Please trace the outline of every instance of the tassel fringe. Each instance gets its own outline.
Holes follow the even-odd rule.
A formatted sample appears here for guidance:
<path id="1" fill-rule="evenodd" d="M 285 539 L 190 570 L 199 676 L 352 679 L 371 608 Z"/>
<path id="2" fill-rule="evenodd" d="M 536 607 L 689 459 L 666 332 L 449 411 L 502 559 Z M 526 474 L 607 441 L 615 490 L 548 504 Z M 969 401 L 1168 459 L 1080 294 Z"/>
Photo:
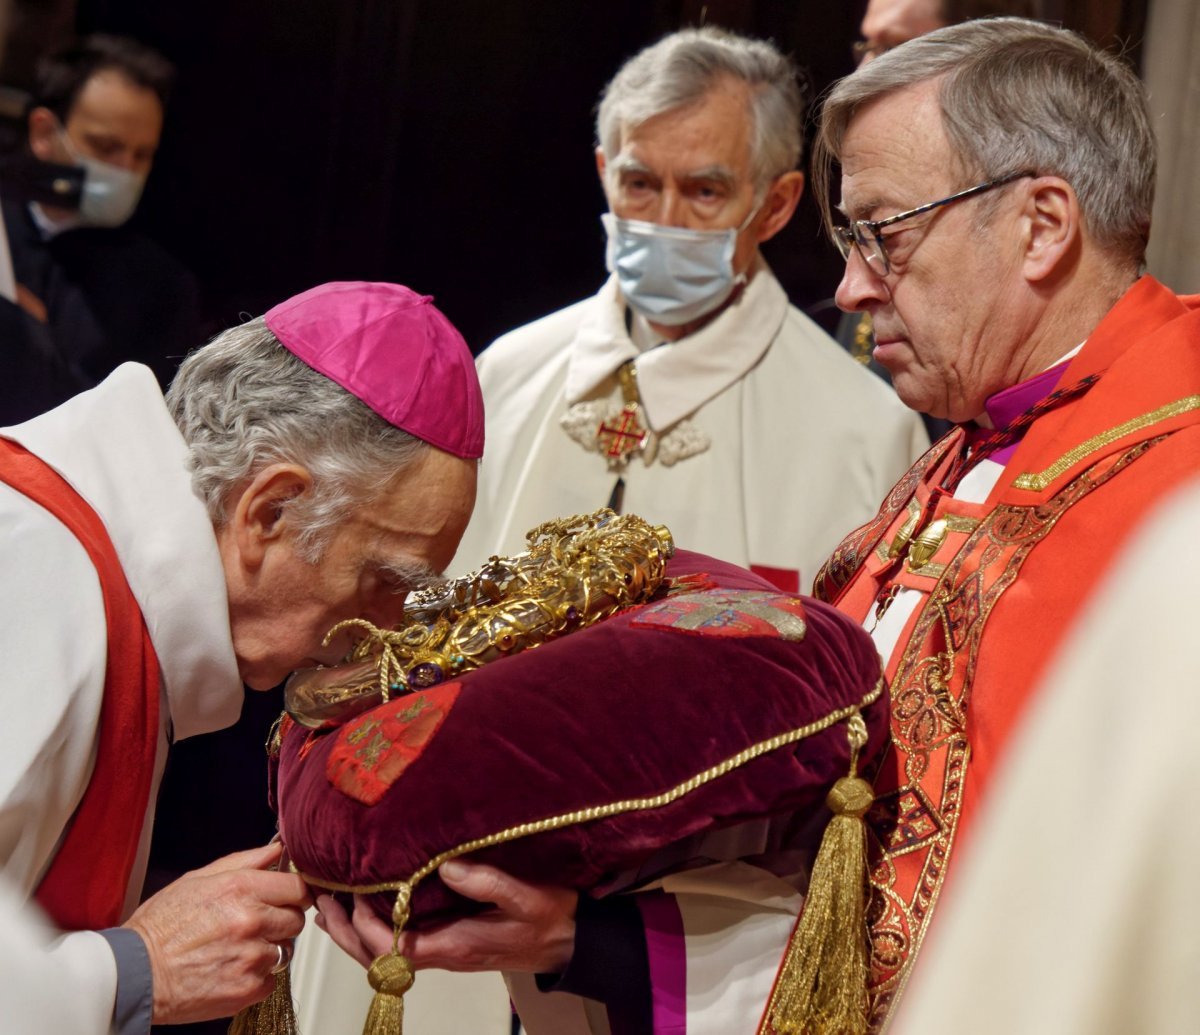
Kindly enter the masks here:
<path id="1" fill-rule="evenodd" d="M 243 1009 L 232 1019 L 227 1035 L 299 1035 L 290 985 L 290 966 L 275 973 L 275 987 L 266 999 Z"/>
<path id="2" fill-rule="evenodd" d="M 368 979 L 375 992 L 364 1028 L 364 1035 L 402 1035 L 404 1007 L 403 996 L 413 984 L 414 976 L 407 959 L 395 952 L 377 958 L 369 968 Z"/>
<path id="3" fill-rule="evenodd" d="M 833 815 L 825 831 L 814 865 L 804 908 L 785 955 L 767 1013 L 764 1031 L 778 1035 L 865 1035 L 868 1030 L 868 937 L 865 917 L 867 870 L 865 825 L 862 818 L 874 800 L 870 784 L 855 775 L 858 749 L 866 738 L 865 725 L 858 734 L 851 719 L 850 737 L 853 748 L 851 775 L 838 780 L 826 798 Z"/>

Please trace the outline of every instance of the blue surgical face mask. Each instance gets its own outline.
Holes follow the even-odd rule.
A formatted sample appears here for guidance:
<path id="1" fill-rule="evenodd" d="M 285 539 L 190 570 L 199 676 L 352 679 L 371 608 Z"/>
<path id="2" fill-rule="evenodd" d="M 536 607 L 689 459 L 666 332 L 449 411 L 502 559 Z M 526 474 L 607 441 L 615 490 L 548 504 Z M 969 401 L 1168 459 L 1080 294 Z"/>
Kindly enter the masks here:
<path id="1" fill-rule="evenodd" d="M 60 129 L 60 138 L 74 162 L 84 168 L 85 176 L 76 225 L 110 228 L 122 225 L 131 217 L 139 202 L 146 180 L 145 176 L 79 153 L 65 130 Z"/>
<path id="2" fill-rule="evenodd" d="M 668 326 L 679 326 L 700 318 L 722 305 L 745 276 L 733 274 L 732 262 L 738 236 L 758 212 L 757 205 L 740 227 L 721 230 L 696 230 L 616 217 L 611 211 L 601 216 L 608 237 L 606 264 L 608 271 L 616 274 L 622 294 L 632 309 L 650 321 Z"/>

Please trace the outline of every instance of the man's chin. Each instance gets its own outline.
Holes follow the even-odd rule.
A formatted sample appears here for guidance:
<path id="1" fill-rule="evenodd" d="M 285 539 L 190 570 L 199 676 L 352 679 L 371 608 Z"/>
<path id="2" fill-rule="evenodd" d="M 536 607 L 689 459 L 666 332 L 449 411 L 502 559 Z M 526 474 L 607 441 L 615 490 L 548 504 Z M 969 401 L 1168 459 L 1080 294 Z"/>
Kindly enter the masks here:
<path id="1" fill-rule="evenodd" d="M 901 401 L 910 409 L 923 414 L 941 418 L 941 414 L 931 413 L 931 408 L 936 408 L 936 401 L 929 393 L 923 390 L 921 385 L 914 383 L 902 370 L 898 372 L 888 371 L 892 376 L 893 387 Z"/>

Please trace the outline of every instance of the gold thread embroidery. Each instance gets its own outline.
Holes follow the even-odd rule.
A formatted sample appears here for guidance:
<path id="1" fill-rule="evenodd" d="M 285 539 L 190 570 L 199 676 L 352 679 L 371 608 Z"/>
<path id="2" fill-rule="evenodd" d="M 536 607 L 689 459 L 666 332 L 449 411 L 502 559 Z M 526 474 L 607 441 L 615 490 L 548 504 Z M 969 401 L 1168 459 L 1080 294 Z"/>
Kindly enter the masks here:
<path id="1" fill-rule="evenodd" d="M 884 681 L 881 675 L 873 689 L 856 704 L 846 706 L 806 725 L 753 745 L 658 795 L 624 800 L 600 806 L 594 806 L 555 816 L 510 827 L 493 834 L 466 842 L 437 855 L 420 868 L 407 880 L 397 880 L 368 885 L 353 885 L 321 880 L 304 873 L 290 862 L 290 869 L 310 885 L 342 893 L 371 894 L 400 890 L 402 886 L 413 887 L 445 862 L 455 857 L 534 835 L 623 813 L 660 808 L 763 755 L 816 734 L 858 714 L 866 707 L 878 700 L 883 691 Z"/>
<path id="2" fill-rule="evenodd" d="M 944 797 L 954 802 L 956 807 L 963 797 L 971 753 L 969 744 L 964 739 L 953 747 L 944 778 L 945 790 Z M 902 997 L 912 975 L 912 967 L 905 967 L 899 973 L 895 985 L 877 1007 L 888 1011 L 883 1015 L 877 1035 L 885 1035 L 896 1015 L 890 1007 Z M 945 861 L 952 853 L 956 840 L 958 825 L 956 820 L 947 830 L 939 846 L 942 850 L 940 857 L 944 873 Z M 937 906 L 945 882 L 940 879 L 933 879 L 925 907 L 930 915 Z M 920 951 L 928 931 L 928 925 L 918 925 L 909 952 L 910 958 L 916 958 Z M 879 1016 L 877 1011 L 873 1019 Z"/>
<path id="3" fill-rule="evenodd" d="M 945 517 L 949 531 L 959 533 L 972 533 L 980 523 L 980 519 L 957 514 L 947 514 Z"/>
<path id="4" fill-rule="evenodd" d="M 1157 423 L 1195 410 L 1200 408 L 1200 395 L 1191 395 L 1143 415 L 1131 419 L 1092 437 L 1069 451 L 1041 472 L 1025 472 L 1015 478 L 1012 484 L 1014 488 L 1035 491 L 1044 490 L 1059 476 L 1079 461 L 1104 448 L 1126 435 L 1149 427 Z"/>
<path id="5" fill-rule="evenodd" d="M 892 681 L 891 695 L 893 743 L 889 750 L 902 755 L 904 785 L 921 785 L 931 764 L 942 765 L 940 801 L 931 802 L 942 825 L 936 835 L 919 845 L 896 852 L 884 846 L 872 865 L 869 914 L 872 942 L 871 1031 L 882 1033 L 906 984 L 940 894 L 957 833 L 969 754 L 964 736 L 980 640 L 992 609 L 1017 576 L 1030 551 L 1051 531 L 1065 512 L 1167 437 L 1163 435 L 1133 445 L 1122 454 L 1102 460 L 1080 474 L 1045 503 L 1037 506 L 1004 505 L 989 513 L 952 560 L 919 614 Z M 904 879 L 908 896 L 897 886 L 899 873 L 893 861 L 916 853 L 925 857 Z M 989 585 L 976 585 L 975 572 L 1000 562 Z M 932 628 L 941 626 L 941 648 L 930 653 Z M 955 691 L 950 688 L 955 668 L 962 672 Z M 897 959 L 883 958 L 892 942 Z M 877 794 L 889 793 L 877 784 Z"/>

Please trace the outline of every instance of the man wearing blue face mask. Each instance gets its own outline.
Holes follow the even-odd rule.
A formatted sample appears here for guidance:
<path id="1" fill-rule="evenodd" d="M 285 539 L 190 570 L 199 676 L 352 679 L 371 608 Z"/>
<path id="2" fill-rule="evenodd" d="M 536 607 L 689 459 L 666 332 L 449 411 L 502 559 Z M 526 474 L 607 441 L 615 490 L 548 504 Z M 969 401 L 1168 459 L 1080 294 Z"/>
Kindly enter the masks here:
<path id="1" fill-rule="evenodd" d="M 98 382 L 123 360 L 146 362 L 166 385 L 180 357 L 200 338 L 196 283 L 189 273 L 158 245 L 124 225 L 136 209 L 160 141 L 166 100 L 175 72 L 163 56 L 131 39 L 95 34 L 41 62 L 28 119 L 28 146 L 37 160 L 82 166 L 86 173 L 79 209 L 64 209 L 7 197 L 2 206 L 17 284 L 17 299 L 47 359 L 59 371 L 63 397 Z M 23 400 L 0 403 L 5 424 L 19 420 L 63 399 L 29 401 L 30 412 L 22 412 Z"/>
<path id="2" fill-rule="evenodd" d="M 493 553 L 520 550 L 526 530 L 555 515 L 590 511 L 605 504 L 669 525 L 680 544 L 753 568 L 787 590 L 803 590 L 846 528 L 869 517 L 878 499 L 927 443 L 919 421 L 889 390 L 852 362 L 825 333 L 793 307 L 758 249 L 789 222 L 804 187 L 800 171 L 802 99 L 793 64 L 768 43 L 707 28 L 677 32 L 632 58 L 605 89 L 598 112 L 596 162 L 609 207 L 602 217 L 610 277 L 595 296 L 503 336 L 477 362 L 487 404 L 488 451 L 482 463 L 478 505 L 455 566 L 469 568 Z"/>

